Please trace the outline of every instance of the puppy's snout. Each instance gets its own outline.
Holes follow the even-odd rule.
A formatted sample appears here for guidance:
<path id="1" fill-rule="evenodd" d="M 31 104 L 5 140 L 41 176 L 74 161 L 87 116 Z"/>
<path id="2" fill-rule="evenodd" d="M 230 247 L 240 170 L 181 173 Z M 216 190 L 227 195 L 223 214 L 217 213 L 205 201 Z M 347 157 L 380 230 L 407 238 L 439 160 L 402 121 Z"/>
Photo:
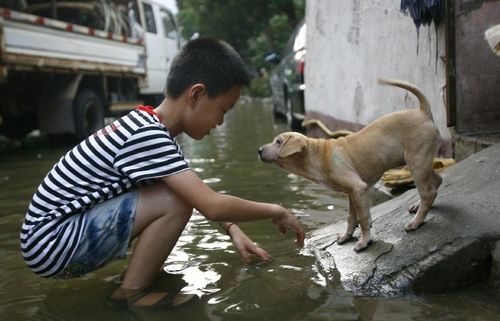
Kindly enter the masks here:
<path id="1" fill-rule="evenodd" d="M 265 145 L 262 145 L 262 146 L 258 148 L 258 156 L 261 161 L 266 162 L 271 162 L 274 160 L 273 155 L 274 154 L 270 151 L 269 144 Z"/>

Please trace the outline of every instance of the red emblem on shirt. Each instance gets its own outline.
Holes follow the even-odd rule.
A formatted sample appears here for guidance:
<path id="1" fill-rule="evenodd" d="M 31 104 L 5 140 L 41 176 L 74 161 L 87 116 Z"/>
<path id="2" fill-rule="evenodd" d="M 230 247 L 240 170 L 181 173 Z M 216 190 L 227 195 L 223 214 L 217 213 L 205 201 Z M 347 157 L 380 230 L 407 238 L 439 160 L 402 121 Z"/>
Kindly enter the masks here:
<path id="1" fill-rule="evenodd" d="M 122 126 L 119 124 L 115 125 L 114 123 L 107 126 L 93 134 L 94 137 L 98 136 L 107 135 L 119 129 Z"/>

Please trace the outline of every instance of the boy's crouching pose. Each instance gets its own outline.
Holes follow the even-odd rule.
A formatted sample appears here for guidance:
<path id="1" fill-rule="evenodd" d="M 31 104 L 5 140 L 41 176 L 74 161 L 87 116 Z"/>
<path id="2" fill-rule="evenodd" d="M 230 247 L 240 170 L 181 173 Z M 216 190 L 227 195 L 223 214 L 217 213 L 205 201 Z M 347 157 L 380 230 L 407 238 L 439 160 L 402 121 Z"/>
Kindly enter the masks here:
<path id="1" fill-rule="evenodd" d="M 267 252 L 256 245 L 233 222 L 271 218 L 282 233 L 289 227 L 295 231 L 298 245 L 303 245 L 304 232 L 297 220 L 290 212 L 278 205 L 250 201 L 214 192 L 189 167 L 174 138 L 182 132 L 198 140 L 209 134 L 210 130 L 223 123 L 225 114 L 233 108 L 240 96 L 240 87 L 250 83 L 248 68 L 234 49 L 224 42 L 208 39 L 199 39 L 188 42 L 174 60 L 169 74 L 165 100 L 156 108 L 142 106 L 90 136 L 63 156 L 47 175 L 33 196 L 21 232 L 22 253 L 27 264 L 35 273 L 43 277 L 69 278 L 81 276 L 117 258 L 123 258 L 132 239 L 138 238 L 121 286 L 112 296 L 116 299 L 123 299 L 134 305 L 152 305 L 172 297 L 165 293 L 152 293 L 147 291 L 178 239 L 195 208 L 209 220 L 218 221 L 226 230 L 244 261 L 248 262 L 252 253 L 265 260 L 269 258 Z"/>

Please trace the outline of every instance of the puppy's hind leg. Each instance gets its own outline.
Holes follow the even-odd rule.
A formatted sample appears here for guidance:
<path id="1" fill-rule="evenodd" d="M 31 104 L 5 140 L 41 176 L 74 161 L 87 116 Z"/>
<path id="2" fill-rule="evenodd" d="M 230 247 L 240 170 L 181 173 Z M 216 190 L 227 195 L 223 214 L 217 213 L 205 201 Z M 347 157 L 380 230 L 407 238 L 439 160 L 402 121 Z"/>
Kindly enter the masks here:
<path id="1" fill-rule="evenodd" d="M 420 200 L 414 203 L 409 206 L 408 211 L 413 214 L 417 213 L 418 210 L 420 205 Z M 433 179 L 436 186 L 438 187 L 441 185 L 442 181 L 442 179 L 440 175 L 438 174 L 433 170 Z"/>
<path id="2" fill-rule="evenodd" d="M 417 229 L 422 225 L 429 210 L 437 196 L 437 191 L 443 179 L 432 169 L 432 160 L 428 162 L 415 163 L 420 164 L 413 167 L 409 164 L 408 164 L 412 170 L 413 177 L 420 197 L 420 202 L 410 207 L 410 211 L 414 210 L 416 213 L 413 219 L 406 225 L 405 230 L 408 231 L 413 231 Z M 422 166 L 422 164 L 426 164 L 426 166 Z"/>
<path id="3" fill-rule="evenodd" d="M 350 196 L 348 196 L 349 203 L 348 208 L 347 228 L 345 233 L 343 235 L 339 235 L 337 239 L 337 243 L 340 245 L 344 244 L 346 242 L 351 240 L 353 235 L 354 231 L 358 224 L 356 212 L 354 205 Z"/>

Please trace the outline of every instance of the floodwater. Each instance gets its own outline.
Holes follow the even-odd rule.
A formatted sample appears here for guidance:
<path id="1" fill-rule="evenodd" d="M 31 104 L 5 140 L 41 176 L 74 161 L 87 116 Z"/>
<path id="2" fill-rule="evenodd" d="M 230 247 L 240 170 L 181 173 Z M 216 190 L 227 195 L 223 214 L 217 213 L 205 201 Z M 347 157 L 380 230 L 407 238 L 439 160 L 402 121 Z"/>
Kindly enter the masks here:
<path id="1" fill-rule="evenodd" d="M 25 267 L 20 254 L 18 236 L 25 210 L 35 189 L 45 174 L 64 152 L 64 149 L 20 150 L 0 158 L 0 321 L 33 320 L 228 320 L 271 320 L 275 321 L 296 320 L 379 320 L 383 321 L 430 320 L 448 321 L 463 320 L 500 320 L 500 293 L 484 284 L 458 291 L 431 295 L 411 295 L 393 298 L 355 296 L 343 290 L 337 276 L 319 270 L 313 257 L 305 250 L 295 247 L 293 234 L 281 235 L 268 220 L 240 224 L 248 235 L 272 255 L 273 261 L 266 263 L 257 262 L 247 265 L 242 263 L 229 238 L 215 225 L 196 212 L 164 266 L 165 274 L 154 284 L 159 288 L 173 291 L 177 289 L 197 295 L 197 299 L 173 310 L 157 309 L 130 310 L 110 304 L 107 298 L 117 286 L 118 279 L 126 267 L 127 260 L 117 261 L 80 279 L 68 280 L 39 279 Z M 274 122 L 268 104 L 243 102 L 227 115 L 225 124 L 201 141 L 194 141 L 186 137 L 179 137 L 185 155 L 196 172 L 217 191 L 255 200 L 282 204 L 296 214 L 308 231 L 345 217 L 347 204 L 345 198 L 298 177 L 288 174 L 273 166 L 259 162 L 257 158 L 257 147 L 269 141 L 278 133 L 286 130 L 286 125 Z"/>

